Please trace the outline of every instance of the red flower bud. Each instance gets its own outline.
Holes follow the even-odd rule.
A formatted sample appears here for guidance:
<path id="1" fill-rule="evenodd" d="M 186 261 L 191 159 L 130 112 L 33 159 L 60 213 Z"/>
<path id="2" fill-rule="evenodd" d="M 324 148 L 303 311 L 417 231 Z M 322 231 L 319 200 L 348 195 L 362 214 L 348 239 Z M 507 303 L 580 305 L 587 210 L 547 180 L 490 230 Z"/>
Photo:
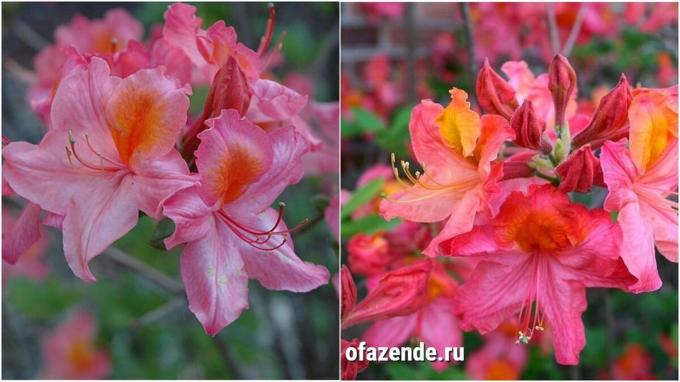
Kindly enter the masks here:
<path id="1" fill-rule="evenodd" d="M 541 145 L 542 135 L 546 127 L 545 122 L 540 120 L 537 118 L 531 101 L 527 99 L 523 103 L 515 112 L 510 122 L 511 126 L 515 132 L 515 143 L 522 147 L 534 149 L 538 149 Z"/>
<path id="2" fill-rule="evenodd" d="M 497 73 L 493 70 L 489 64 L 488 59 L 485 59 L 484 65 L 478 74 L 476 82 L 476 94 L 481 108 L 487 113 L 497 114 L 502 116 L 509 120 L 515 110 L 518 106 L 515 95 L 514 89 Z"/>
<path id="3" fill-rule="evenodd" d="M 353 339 L 350 341 L 344 340 L 346 339 L 341 339 L 341 380 L 352 380 L 356 379 L 357 374 L 367 368 L 369 363 L 367 360 L 359 361 L 360 360 L 351 361 L 347 360 L 346 355 L 346 349 L 352 347 L 356 348 L 359 346 L 359 342 L 357 339 Z"/>
<path id="4" fill-rule="evenodd" d="M 385 238 L 379 234 L 372 235 L 362 234 L 357 234 L 350 239 L 347 247 L 348 257 L 348 261 L 350 268 L 354 274 L 358 274 L 366 276 L 370 276 L 385 272 L 390 259 L 389 252 L 389 244 Z"/>
<path id="5" fill-rule="evenodd" d="M 524 150 L 511 156 L 503 161 L 503 176 L 501 180 L 506 180 L 518 178 L 527 178 L 533 176 L 533 171 L 529 164 L 537 153 L 532 150 Z"/>
<path id="6" fill-rule="evenodd" d="M 570 98 L 575 91 L 577 82 L 576 77 L 576 73 L 564 56 L 557 54 L 552 61 L 549 67 L 549 80 L 548 87 L 551 93 L 553 99 L 555 110 L 555 125 L 560 127 L 564 126 L 565 120 L 565 111 Z"/>
<path id="7" fill-rule="evenodd" d="M 353 309 L 356 302 L 357 294 L 356 287 L 351 273 L 349 269 L 344 265 L 343 265 L 341 269 L 341 274 L 340 278 L 341 284 L 341 317 L 344 317 L 347 313 Z"/>
<path id="8" fill-rule="evenodd" d="M 632 93 L 628 82 L 626 76 L 622 74 L 619 82 L 615 88 L 602 98 L 591 120 L 585 129 L 580 132 L 573 138 L 572 143 L 575 147 L 579 147 L 589 142 L 592 148 L 598 148 L 607 140 L 615 141 L 628 135 L 628 110 L 632 101 Z"/>
<path id="9" fill-rule="evenodd" d="M 554 170 L 561 178 L 559 189 L 563 192 L 588 192 L 591 188 L 593 184 L 598 185 L 603 185 L 603 177 L 600 165 L 599 159 L 595 157 L 589 145 L 585 145 L 572 153 L 567 159 Z"/>
<path id="10" fill-rule="evenodd" d="M 249 106 L 252 92 L 245 75 L 236 61 L 233 57 L 229 57 L 225 65 L 220 68 L 215 75 L 206 98 L 203 111 L 183 140 L 183 153 L 185 158 L 190 158 L 200 143 L 196 136 L 208 127 L 203 123 L 208 119 L 219 116 L 223 109 L 236 109 L 242 117 L 245 114 Z"/>
<path id="11" fill-rule="evenodd" d="M 427 259 L 387 273 L 379 280 L 377 286 L 360 302 L 348 313 L 342 321 L 342 327 L 346 328 L 364 322 L 402 315 L 410 314 L 420 309 L 427 300 L 427 284 L 432 266 L 431 260 Z"/>

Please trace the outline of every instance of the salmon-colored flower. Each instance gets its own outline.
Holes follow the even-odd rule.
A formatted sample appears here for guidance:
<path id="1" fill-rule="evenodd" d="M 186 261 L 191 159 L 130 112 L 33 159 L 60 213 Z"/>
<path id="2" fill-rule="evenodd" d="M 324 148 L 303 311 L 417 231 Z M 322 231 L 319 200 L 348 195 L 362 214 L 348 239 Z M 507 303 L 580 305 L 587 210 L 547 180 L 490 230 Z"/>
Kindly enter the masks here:
<path id="1" fill-rule="evenodd" d="M 42 341 L 42 349 L 44 365 L 39 377 L 41 379 L 103 379 L 110 375 L 112 367 L 110 358 L 106 351 L 96 347 L 96 324 L 95 319 L 91 314 L 84 311 L 75 311 L 65 321 L 55 328 L 53 332 L 45 336 Z"/>
<path id="2" fill-rule="evenodd" d="M 388 242 L 382 233 L 369 235 L 365 234 L 358 234 L 352 237 L 347 244 L 348 260 L 349 265 L 353 273 L 365 276 L 370 276 L 384 272 L 391 259 Z"/>
<path id="3" fill-rule="evenodd" d="M 160 218 L 160 201 L 180 189 L 194 183 L 185 163 L 173 146 L 185 122 L 189 102 L 184 88 L 177 88 L 176 82 L 165 77 L 162 69 L 142 70 L 124 79 L 110 75 L 109 66 L 101 59 L 94 57 L 87 68 L 76 68 L 62 81 L 55 95 L 51 117 L 52 127 L 38 146 L 19 141 L 10 144 L 3 149 L 5 179 L 18 194 L 50 213 L 63 216 L 64 252 L 70 267 L 77 276 L 87 281 L 96 280 L 88 268 L 89 261 L 130 230 L 137 223 L 139 210 L 154 218 Z"/>
<path id="4" fill-rule="evenodd" d="M 217 71 L 226 64 L 230 57 L 235 59 L 246 76 L 253 79 L 258 78 L 264 67 L 263 63 L 258 54 L 244 45 L 238 42 L 236 32 L 234 28 L 225 24 L 222 20 L 216 22 L 206 30 L 201 29 L 202 19 L 196 16 L 196 8 L 189 4 L 175 3 L 170 6 L 164 15 L 165 21 L 162 32 L 162 38 L 171 46 L 179 48 L 192 63 L 194 70 L 192 83 L 204 84 L 210 83 Z"/>
<path id="5" fill-rule="evenodd" d="M 401 316 L 413 313 L 420 309 L 427 300 L 427 288 L 430 272 L 432 268 L 432 261 L 428 259 L 414 263 L 386 273 L 378 278 L 376 286 L 372 288 L 366 297 L 347 311 L 343 311 L 342 328 L 347 328 L 360 323 L 378 320 L 396 316 Z"/>
<path id="6" fill-rule="evenodd" d="M 611 379 L 626 380 L 651 380 L 656 378 L 652 372 L 653 359 L 647 350 L 641 344 L 631 343 L 626 346 L 622 354 L 615 360 L 611 370 Z"/>
<path id="7" fill-rule="evenodd" d="M 419 338 L 428 346 L 436 348 L 439 355 L 444 354 L 446 347 L 462 346 L 462 334 L 458 326 L 453 307 L 453 297 L 457 286 L 455 281 L 446 271 L 443 265 L 433 260 L 432 270 L 427 279 L 427 300 L 419 309 L 412 313 L 385 319 L 377 321 L 364 332 L 363 338 L 369 346 L 380 346 L 395 347 L 403 344 L 413 337 Z M 445 362 L 433 362 L 432 366 L 436 371 L 443 371 L 449 365 Z"/>
<path id="8" fill-rule="evenodd" d="M 280 205 L 278 212 L 270 207 L 273 202 L 287 186 L 300 180 L 303 175 L 301 157 L 309 149 L 306 141 L 290 127 L 266 132 L 240 116 L 236 110 L 223 110 L 219 117 L 205 121 L 209 128 L 199 134 L 200 144 L 196 152 L 196 163 L 202 184 L 178 192 L 164 202 L 163 213 L 175 222 L 175 232 L 164 242 L 169 248 L 186 242 L 180 258 L 181 271 L 191 311 L 195 314 L 209 335 L 215 335 L 239 316 L 242 310 L 248 307 L 247 290 L 248 277 L 257 279 L 265 288 L 298 292 L 309 291 L 327 283 L 330 276 L 326 268 L 301 261 L 294 252 L 290 233 L 282 219 L 284 206 Z"/>
<path id="9" fill-rule="evenodd" d="M 402 181 L 404 189 L 392 193 L 380 204 L 380 211 L 384 218 L 400 217 L 412 221 L 426 223 L 448 220 L 441 232 L 424 252 L 429 255 L 436 255 L 439 242 L 471 229 L 477 212 L 485 210 L 489 195 L 495 192 L 495 184 L 502 171 L 501 164 L 493 163 L 505 141 L 513 138 L 514 134 L 507 121 L 502 117 L 495 115 L 485 115 L 481 117 L 470 108 L 465 91 L 453 88 L 451 92 L 451 102 L 446 108 L 427 100 L 414 108 L 409 126 L 413 151 L 423 170 L 422 174 L 418 171 L 413 172 L 408 163 L 402 161 L 401 168 L 411 184 Z M 399 174 L 395 166 L 395 174 Z"/>
<path id="10" fill-rule="evenodd" d="M 677 200 L 678 176 L 678 141 L 677 88 L 670 90 L 635 90 L 629 112 L 630 130 L 628 148 L 625 141 L 616 143 L 608 142 L 604 144 L 600 158 L 604 179 L 609 191 L 604 207 L 609 211 L 618 211 L 617 220 L 623 231 L 623 239 L 621 245 L 621 255 L 630 270 L 640 281 L 634 286 L 633 291 L 640 292 L 655 290 L 662 286 L 656 267 L 654 246 L 667 260 L 678 262 L 678 219 Z"/>
<path id="11" fill-rule="evenodd" d="M 620 230 L 603 210 L 587 210 L 584 206 L 571 203 L 566 195 L 549 185 L 529 186 L 527 193 L 514 192 L 508 196 L 499 213 L 487 224 L 475 227 L 472 231 L 442 243 L 442 252 L 451 256 L 473 257 L 480 261 L 469 278 L 460 288 L 455 298 L 455 308 L 464 330 L 476 329 L 485 335 L 516 314 L 522 326 L 516 341 L 527 344 L 536 331 L 542 331 L 546 322 L 551 328 L 556 360 L 561 364 L 577 364 L 580 352 L 586 344 L 581 314 L 586 308 L 586 287 L 611 287 L 624 288 L 636 281 L 627 271 L 619 256 Z"/>
<path id="12" fill-rule="evenodd" d="M 471 354 L 466 360 L 465 369 L 471 378 L 482 380 L 518 380 L 526 364 L 528 356 L 528 349 L 515 343 L 517 331 L 522 329 L 517 322 L 508 322 L 503 324 L 496 330 L 484 336 L 484 344 L 481 349 Z"/>
<path id="13" fill-rule="evenodd" d="M 555 108 L 551 92 L 549 88 L 549 74 L 545 73 L 535 76 L 524 61 L 508 61 L 502 65 L 501 69 L 508 77 L 508 83 L 515 91 L 515 95 L 518 103 L 521 104 L 527 100 L 531 101 L 535 113 L 538 120 L 543 121 L 546 125 L 547 133 L 554 135 L 555 117 Z M 571 119 L 574 115 L 577 109 L 576 96 L 576 88 L 569 97 L 564 114 L 565 119 L 571 123 Z M 569 130 L 574 131 L 571 125 Z"/>

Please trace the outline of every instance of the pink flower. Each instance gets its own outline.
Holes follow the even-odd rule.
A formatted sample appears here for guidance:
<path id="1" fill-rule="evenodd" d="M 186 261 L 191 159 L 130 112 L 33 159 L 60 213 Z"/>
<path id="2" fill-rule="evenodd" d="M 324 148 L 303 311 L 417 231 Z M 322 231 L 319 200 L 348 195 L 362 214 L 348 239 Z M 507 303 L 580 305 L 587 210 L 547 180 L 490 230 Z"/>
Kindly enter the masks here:
<path id="1" fill-rule="evenodd" d="M 496 330 L 484 336 L 485 342 L 481 349 L 471 354 L 466 360 L 465 369 L 471 378 L 482 380 L 518 380 L 526 364 L 528 356 L 528 349 L 515 343 L 516 339 L 516 333 L 520 328 L 517 323 L 505 323 Z"/>
<path id="2" fill-rule="evenodd" d="M 570 203 L 566 195 L 557 191 L 553 186 L 530 186 L 527 193 L 514 192 L 508 196 L 498 215 L 485 225 L 475 227 L 472 231 L 442 243 L 442 251 L 451 256 L 475 257 L 480 261 L 469 278 L 460 288 L 455 298 L 455 306 L 464 330 L 477 329 L 482 335 L 493 330 L 516 313 L 523 329 L 519 332 L 518 341 L 526 344 L 536 331 L 541 331 L 545 322 L 551 327 L 556 360 L 559 364 L 578 364 L 580 350 L 585 346 L 584 327 L 580 317 L 586 306 L 585 288 L 590 287 L 625 287 L 635 281 L 627 271 L 619 256 L 620 228 L 610 221 L 609 215 L 601 210 L 587 210 L 584 206 Z"/>
<path id="3" fill-rule="evenodd" d="M 191 311 L 195 314 L 209 335 L 215 335 L 239 316 L 242 310 L 248 307 L 247 290 L 247 278 L 253 278 L 269 289 L 305 292 L 327 283 L 330 276 L 326 268 L 301 261 L 295 254 L 288 228 L 282 220 L 283 204 L 277 211 L 269 207 L 288 185 L 299 181 L 303 174 L 300 157 L 309 149 L 306 141 L 289 126 L 266 132 L 246 119 L 241 119 L 234 109 L 223 111 L 219 117 L 205 121 L 210 128 L 199 134 L 200 144 L 196 152 L 196 163 L 201 181 L 200 186 L 182 190 L 164 202 L 164 213 L 175 222 L 175 233 L 164 242 L 170 248 L 186 242 L 180 258 L 181 271 Z"/>
<path id="4" fill-rule="evenodd" d="M 169 45 L 181 49 L 194 66 L 193 83 L 203 84 L 210 83 L 217 70 L 226 64 L 229 57 L 234 57 L 247 78 L 257 79 L 264 68 L 263 63 L 257 53 L 238 42 L 236 32 L 233 27 L 228 26 L 221 20 L 216 22 L 206 30 L 201 29 L 202 19 L 196 16 L 196 8 L 189 4 L 175 3 L 170 6 L 164 15 L 165 21 L 162 32 L 162 37 Z"/>
<path id="5" fill-rule="evenodd" d="M 432 268 L 432 260 L 428 259 L 414 263 L 386 273 L 378 278 L 375 285 L 364 299 L 356 304 L 345 304 L 345 306 L 353 305 L 351 309 L 343 309 L 342 325 L 343 329 L 365 322 L 378 320 L 396 316 L 408 315 L 419 310 L 427 300 L 427 288 L 430 272 Z M 347 303 L 352 298 L 343 292 L 343 298 Z M 351 276 L 349 272 L 343 271 L 346 275 Z"/>
<path id="6" fill-rule="evenodd" d="M 365 276 L 370 276 L 381 273 L 384 273 L 391 259 L 388 241 L 380 234 L 367 235 L 362 233 L 354 236 L 350 239 L 347 245 L 348 261 L 350 268 L 354 274 L 359 274 Z"/>
<path id="7" fill-rule="evenodd" d="M 45 336 L 42 341 L 42 350 L 44 362 L 43 369 L 38 378 L 43 379 L 102 379 L 108 377 L 111 372 L 111 361 L 108 354 L 103 350 L 97 348 L 95 343 L 96 339 L 96 327 L 95 318 L 90 314 L 84 311 L 76 311 L 71 314 L 68 319 L 55 328 L 53 332 Z"/>
<path id="8" fill-rule="evenodd" d="M 162 69 L 142 70 L 124 79 L 109 75 L 109 66 L 101 59 L 95 57 L 86 68 L 76 68 L 62 81 L 55 95 L 51 118 L 52 127 L 38 146 L 22 142 L 11 143 L 3 151 L 6 180 L 17 193 L 50 213 L 63 216 L 64 254 L 75 275 L 87 281 L 96 280 L 88 268 L 89 261 L 130 230 L 137 223 L 139 210 L 154 218 L 160 218 L 160 201 L 180 189 L 194 183 L 185 163 L 173 147 L 185 122 L 189 102 L 184 89 L 177 89 L 175 82 L 165 77 Z"/>
<path id="9" fill-rule="evenodd" d="M 427 301 L 416 311 L 410 314 L 398 316 L 377 321 L 364 332 L 363 338 L 369 346 L 382 346 L 395 347 L 403 344 L 413 337 L 417 337 L 427 345 L 436 348 L 439 355 L 445 354 L 445 347 L 462 346 L 462 335 L 455 316 L 452 296 L 456 288 L 456 283 L 446 271 L 443 266 L 436 261 L 432 261 L 433 267 L 427 279 Z M 441 372 L 448 366 L 446 362 L 433 362 L 432 367 L 436 370 Z"/>
<path id="10" fill-rule="evenodd" d="M 478 114 L 471 110 L 465 92 L 454 88 L 451 92 L 451 102 L 446 108 L 427 100 L 414 108 L 409 126 L 414 154 L 424 169 L 423 173 L 411 173 L 408 162 L 402 162 L 402 169 L 412 185 L 403 182 L 404 189 L 392 193 L 380 204 L 380 211 L 385 219 L 400 217 L 410 221 L 426 223 L 448 220 L 442 230 L 425 251 L 429 255 L 436 255 L 439 242 L 471 229 L 477 212 L 487 210 L 488 197 L 496 191 L 495 184 L 502 171 L 500 164 L 493 163 L 505 140 L 513 139 L 514 133 L 505 118 L 495 115 L 485 115 L 480 118 Z"/>
<path id="11" fill-rule="evenodd" d="M 640 280 L 633 288 L 634 292 L 654 291 L 662 285 L 656 267 L 654 246 L 667 260 L 678 262 L 678 222 L 677 201 L 670 200 L 677 194 L 678 183 L 677 110 L 677 90 L 636 90 L 628 114 L 630 125 L 630 148 L 626 150 L 626 142 L 605 142 L 600 159 L 605 182 L 610 190 L 604 206 L 607 211 L 618 211 L 617 221 L 623 232 L 621 255 L 630 271 Z"/>
<path id="12" fill-rule="evenodd" d="M 80 53 L 112 53 L 123 50 L 127 47 L 127 43 L 131 40 L 140 40 L 143 33 L 143 26 L 136 20 L 125 9 L 117 8 L 108 11 L 105 15 L 104 19 L 98 20 L 91 20 L 79 15 L 74 17 L 70 24 L 61 26 L 55 31 L 55 38 L 58 45 L 63 46 L 72 46 Z"/>
<path id="13" fill-rule="evenodd" d="M 30 202 L 22 211 L 21 215 L 17 218 L 13 217 L 7 206 L 2 208 L 3 247 L 2 252 L 4 262 L 2 266 L 2 279 L 3 285 L 12 276 L 21 275 L 37 281 L 43 280 L 49 274 L 49 269 L 42 259 L 46 249 L 48 241 L 41 231 L 39 219 L 40 207 Z"/>
<path id="14" fill-rule="evenodd" d="M 339 102 L 310 102 L 308 109 L 309 113 L 314 124 L 314 135 L 319 136 L 323 143 L 321 149 L 307 154 L 303 160 L 305 168 L 305 174 L 308 176 L 331 174 L 338 174 L 340 170 L 340 160 L 339 129 L 340 127 Z"/>
<path id="15" fill-rule="evenodd" d="M 549 87 L 549 76 L 547 72 L 536 76 L 531 72 L 526 62 L 522 61 L 508 61 L 502 65 L 501 69 L 508 77 L 508 83 L 515 91 L 515 95 L 518 103 L 522 103 L 526 100 L 531 101 L 537 118 L 545 123 L 548 130 L 554 134 L 553 129 L 555 125 L 555 108 L 552 96 Z M 566 105 L 565 117 L 568 121 L 573 117 L 577 109 L 576 96 L 576 88 L 570 96 Z"/>

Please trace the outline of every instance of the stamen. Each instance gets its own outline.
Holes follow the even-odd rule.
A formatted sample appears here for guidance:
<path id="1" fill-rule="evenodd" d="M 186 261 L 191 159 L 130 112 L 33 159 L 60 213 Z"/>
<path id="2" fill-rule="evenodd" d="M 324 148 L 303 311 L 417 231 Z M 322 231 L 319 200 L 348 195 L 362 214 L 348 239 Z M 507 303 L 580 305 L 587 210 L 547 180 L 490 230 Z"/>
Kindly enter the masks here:
<path id="1" fill-rule="evenodd" d="M 229 226 L 236 236 L 254 248 L 267 251 L 272 251 L 282 247 L 287 241 L 285 235 L 290 234 L 300 229 L 309 224 L 310 219 L 305 219 L 299 224 L 292 228 L 278 231 L 275 229 L 282 224 L 284 211 L 286 203 L 280 202 L 279 207 L 278 214 L 275 222 L 271 228 L 265 231 L 261 231 L 245 226 L 229 216 L 222 209 L 218 213 L 220 218 Z M 273 236 L 284 236 L 280 243 L 271 247 L 267 247 L 259 246 L 269 242 Z M 248 234 L 254 236 L 249 238 Z"/>
<path id="2" fill-rule="evenodd" d="M 273 3 L 268 3 L 268 11 L 269 15 L 267 20 L 265 33 L 261 39 L 257 52 L 257 53 L 261 58 L 270 44 L 273 34 L 275 23 L 275 18 L 276 14 Z"/>
<path id="3" fill-rule="evenodd" d="M 68 134 L 69 138 L 69 147 L 66 147 L 67 151 L 67 156 L 72 165 L 71 156 L 72 153 L 73 157 L 85 167 L 97 171 L 116 171 L 119 169 L 115 167 L 105 167 L 101 164 L 97 167 L 88 163 L 81 158 L 78 154 L 75 148 L 76 140 L 71 131 L 69 130 Z M 104 158 L 101 155 L 100 158 Z M 100 155 L 96 153 L 96 151 L 95 154 Z"/>

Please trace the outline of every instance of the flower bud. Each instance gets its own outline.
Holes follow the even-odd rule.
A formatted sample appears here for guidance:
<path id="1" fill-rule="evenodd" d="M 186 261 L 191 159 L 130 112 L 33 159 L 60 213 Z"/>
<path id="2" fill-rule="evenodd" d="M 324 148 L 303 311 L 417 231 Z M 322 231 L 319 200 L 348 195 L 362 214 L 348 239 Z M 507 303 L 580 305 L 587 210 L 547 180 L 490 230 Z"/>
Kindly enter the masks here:
<path id="1" fill-rule="evenodd" d="M 573 138 L 574 147 L 579 147 L 588 143 L 594 148 L 598 148 L 607 140 L 615 141 L 626 136 L 628 131 L 628 110 L 632 101 L 632 93 L 628 82 L 626 76 L 622 74 L 620 80 L 615 88 L 602 98 L 591 120 L 587 126 Z"/>
<path id="2" fill-rule="evenodd" d="M 356 298 L 357 294 L 356 287 L 352 275 L 349 269 L 344 265 L 343 265 L 341 269 L 341 274 L 340 278 L 341 286 L 341 317 L 344 317 L 348 312 L 352 310 L 356 302 Z"/>
<path id="3" fill-rule="evenodd" d="M 377 320 L 402 315 L 410 314 L 420 309 L 427 300 L 427 285 L 433 263 L 428 259 L 389 272 L 382 276 L 377 285 L 362 301 L 355 305 L 353 309 L 347 313 L 342 321 L 342 329 L 364 322 Z"/>
<path id="4" fill-rule="evenodd" d="M 565 192 L 588 192 L 591 188 L 593 184 L 600 185 L 604 184 L 599 159 L 595 157 L 589 145 L 585 145 L 572 153 L 567 159 L 554 170 L 560 176 L 561 180 L 559 187 L 560 191 Z"/>
<path id="5" fill-rule="evenodd" d="M 564 56 L 557 54 L 551 62 L 549 69 L 549 80 L 548 87 L 551 93 L 553 99 L 555 110 L 555 125 L 561 128 L 565 126 L 565 113 L 569 100 L 576 88 L 576 73 Z"/>
<path id="6" fill-rule="evenodd" d="M 359 341 L 355 338 L 350 341 L 344 340 L 346 339 L 341 339 L 341 380 L 352 380 L 356 379 L 357 374 L 367 368 L 369 363 L 366 359 L 360 360 L 349 361 L 346 357 L 346 349 L 352 347 L 357 348 L 359 345 Z"/>
<path id="7" fill-rule="evenodd" d="M 354 274 L 358 274 L 366 276 L 370 276 L 384 272 L 389 262 L 389 244 L 385 238 L 379 234 L 372 235 L 362 234 L 357 234 L 350 239 L 347 246 L 348 256 L 348 261 L 350 268 Z"/>
<path id="8" fill-rule="evenodd" d="M 537 118 L 531 101 L 527 99 L 522 104 L 519 109 L 516 110 L 510 122 L 512 128 L 515 132 L 515 143 L 522 147 L 534 149 L 538 149 L 541 145 L 542 135 L 546 127 L 545 122 L 540 120 Z"/>
<path id="9" fill-rule="evenodd" d="M 514 111 L 518 106 L 514 89 L 497 73 L 493 70 L 489 64 L 488 59 L 486 59 L 482 68 L 479 72 L 476 81 L 476 92 L 479 104 L 486 113 L 497 114 L 502 116 L 510 120 Z"/>
<path id="10" fill-rule="evenodd" d="M 207 119 L 216 117 L 220 115 L 223 109 L 236 109 L 242 117 L 245 114 L 250 104 L 252 92 L 245 75 L 238 63 L 233 57 L 229 57 L 225 65 L 220 68 L 215 75 L 206 98 L 203 111 L 183 140 L 183 153 L 186 158 L 192 157 L 194 152 L 198 146 L 199 142 L 197 135 L 207 127 L 204 123 Z"/>

